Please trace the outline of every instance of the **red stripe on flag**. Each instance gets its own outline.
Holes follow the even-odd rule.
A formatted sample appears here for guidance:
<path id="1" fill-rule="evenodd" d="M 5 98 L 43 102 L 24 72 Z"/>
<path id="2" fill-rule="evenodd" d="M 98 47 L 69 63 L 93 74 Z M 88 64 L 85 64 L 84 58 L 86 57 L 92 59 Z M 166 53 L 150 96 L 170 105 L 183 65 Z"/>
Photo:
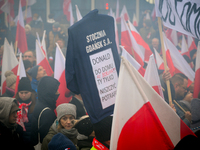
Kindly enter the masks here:
<path id="1" fill-rule="evenodd" d="M 194 87 L 193 99 L 194 98 L 198 98 L 198 95 L 200 91 L 200 69 L 198 69 L 195 73 Z"/>
<path id="2" fill-rule="evenodd" d="M 51 66 L 49 64 L 48 59 L 47 61 L 46 56 L 38 65 L 42 66 L 46 71 L 47 75 L 50 76 L 54 73 L 53 72 Z"/>
<path id="3" fill-rule="evenodd" d="M 120 136 L 119 136 L 117 148 L 119 150 L 123 150 L 132 148 L 137 150 L 140 149 L 160 149 L 165 150 L 173 149 L 174 147 L 167 133 L 161 123 L 150 103 L 151 102 L 147 102 L 128 120 L 122 129 Z"/>
<path id="4" fill-rule="evenodd" d="M 181 130 L 180 128 L 181 132 L 180 136 L 182 137 L 180 137 L 181 139 L 188 135 L 192 135 L 196 136 L 184 122 L 180 119 L 180 124 Z"/>

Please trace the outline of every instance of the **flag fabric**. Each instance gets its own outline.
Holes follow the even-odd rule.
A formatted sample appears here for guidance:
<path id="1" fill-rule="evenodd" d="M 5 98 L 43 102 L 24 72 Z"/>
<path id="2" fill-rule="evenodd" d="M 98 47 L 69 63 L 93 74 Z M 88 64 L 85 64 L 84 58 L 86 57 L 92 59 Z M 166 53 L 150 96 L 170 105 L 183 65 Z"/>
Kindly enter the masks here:
<path id="1" fill-rule="evenodd" d="M 21 0 L 21 6 L 23 7 L 27 5 L 28 6 L 30 6 L 36 3 L 36 0 Z"/>
<path id="2" fill-rule="evenodd" d="M 182 55 L 187 55 L 190 59 L 190 54 L 188 50 L 188 46 L 185 39 L 184 35 L 182 35 L 182 39 L 181 52 Z"/>
<path id="3" fill-rule="evenodd" d="M 159 70 L 165 70 L 164 67 L 164 62 L 162 58 L 159 53 L 158 53 L 156 49 L 154 49 L 156 62 L 157 66 Z"/>
<path id="4" fill-rule="evenodd" d="M 156 15 L 157 17 L 161 17 L 163 22 L 163 25 L 167 27 L 175 30 L 187 35 L 200 39 L 200 37 L 199 22 L 197 21 L 199 18 L 199 16 L 195 14 L 196 9 L 200 7 L 200 5 L 199 1 L 192 1 L 188 0 L 174 1 L 165 0 L 159 1 L 161 0 L 155 0 Z M 189 13 L 184 13 L 187 12 Z"/>
<path id="5" fill-rule="evenodd" d="M 23 12 L 24 17 L 26 15 L 26 24 L 29 24 L 32 20 L 32 14 L 31 7 L 28 7 L 27 10 L 27 14 L 26 14 L 26 10 L 24 11 Z"/>
<path id="6" fill-rule="evenodd" d="M 61 49 L 60 49 L 58 44 L 56 43 L 57 46 L 55 55 L 55 59 L 54 72 L 55 72 L 54 74 L 54 78 L 58 80 L 60 83 L 59 88 L 58 90 L 60 94 L 56 102 L 56 106 L 57 106 L 63 103 L 68 103 L 70 101 L 71 97 L 65 97 L 65 93 L 67 92 L 67 93 L 71 92 L 66 88 L 67 86 L 66 87 L 65 72 L 65 57 L 62 52 Z"/>
<path id="7" fill-rule="evenodd" d="M 43 67 L 45 69 L 48 76 L 51 76 L 53 73 L 51 66 L 50 66 L 48 61 L 43 52 L 42 51 L 41 47 L 37 39 L 36 42 L 36 57 L 37 65 L 39 65 Z"/>
<path id="8" fill-rule="evenodd" d="M 169 40 L 176 46 L 178 45 L 178 38 L 177 31 L 176 31 L 172 29 L 170 29 L 168 28 L 165 32 L 166 35 Z"/>
<path id="9" fill-rule="evenodd" d="M 15 16 L 14 9 L 14 0 L 6 0 L 5 2 L 1 7 L 1 11 L 2 11 L 8 14 L 8 22 L 12 21 L 13 20 Z"/>
<path id="10" fill-rule="evenodd" d="M 6 90 L 6 79 L 5 75 L 4 75 L 6 71 L 11 71 L 16 75 L 17 75 L 18 63 L 18 61 L 14 53 L 14 51 L 9 44 L 6 38 L 5 37 L 4 46 L 4 50 L 2 64 L 2 69 L 1 84 L 1 94 L 4 94 Z"/>
<path id="11" fill-rule="evenodd" d="M 123 7 L 120 15 L 121 19 L 124 18 L 126 22 L 127 21 L 129 20 L 129 17 L 125 4 Z"/>
<path id="12" fill-rule="evenodd" d="M 79 10 L 77 5 L 75 5 L 76 9 L 77 21 L 81 20 L 82 18 L 82 16 Z"/>
<path id="13" fill-rule="evenodd" d="M 125 50 L 123 46 L 119 46 L 122 48 L 122 56 L 128 60 L 135 68 L 143 77 L 145 73 L 145 70 L 132 56 Z"/>
<path id="14" fill-rule="evenodd" d="M 180 140 L 187 135 L 195 135 L 165 101 L 154 90 L 128 61 L 124 58 L 121 63 L 118 84 L 116 101 L 114 110 L 112 127 L 111 136 L 110 149 L 114 150 L 129 149 L 131 148 L 136 149 L 160 149 L 164 150 L 173 149 Z"/>
<path id="15" fill-rule="evenodd" d="M 141 50 L 139 45 L 138 45 L 129 28 L 128 27 L 128 26 L 125 21 L 124 18 L 121 18 L 121 45 L 126 49 L 128 53 L 132 55 L 141 66 L 144 66 L 144 51 Z"/>
<path id="16" fill-rule="evenodd" d="M 154 8 L 151 14 L 152 20 L 153 21 L 155 21 L 156 17 L 156 14 L 155 5 Z"/>
<path id="17" fill-rule="evenodd" d="M 21 7 L 21 3 L 19 3 L 18 19 L 17 24 L 16 38 L 17 46 L 20 52 L 24 53 L 24 52 L 28 50 L 27 43 L 26 35 L 24 25 L 24 19 Z"/>
<path id="18" fill-rule="evenodd" d="M 46 45 L 45 38 L 46 34 L 46 30 L 44 30 L 43 35 L 41 46 L 41 48 L 46 58 L 48 58 L 47 55 Z"/>
<path id="19" fill-rule="evenodd" d="M 73 17 L 72 10 L 71 0 L 64 0 L 63 3 L 63 12 L 66 16 L 68 21 L 70 21 L 70 26 L 73 25 L 74 21 Z"/>
<path id="20" fill-rule="evenodd" d="M 15 90 L 15 96 L 18 91 L 18 89 L 19 79 L 20 81 L 22 77 L 26 77 L 26 73 L 23 61 L 22 57 L 22 53 L 20 53 L 19 63 L 17 73 L 16 85 Z"/>
<path id="21" fill-rule="evenodd" d="M 175 73 L 182 73 L 187 76 L 189 80 L 187 81 L 189 82 L 188 85 L 189 85 L 194 81 L 195 73 L 190 66 L 179 52 L 172 42 L 166 38 L 166 37 L 163 32 L 164 43 L 165 42 L 167 48 L 170 52 L 170 54 L 173 64 L 175 68 Z"/>
<path id="22" fill-rule="evenodd" d="M 198 98 L 198 95 L 200 91 L 200 43 L 199 41 L 198 46 L 196 58 L 196 62 L 195 73 L 194 88 L 193 98 Z"/>
<path id="23" fill-rule="evenodd" d="M 146 70 L 144 76 L 144 78 L 155 91 L 164 99 L 164 97 L 161 84 L 158 72 L 155 61 L 153 54 L 150 57 Z"/>
<path id="24" fill-rule="evenodd" d="M 5 3 L 4 0 L 0 0 L 0 14 L 4 13 L 3 12 L 1 9 L 1 8 L 4 4 Z"/>
<path id="25" fill-rule="evenodd" d="M 194 49 L 197 49 L 197 47 L 194 40 L 191 36 L 187 36 L 188 48 L 189 52 Z"/>
<path id="26" fill-rule="evenodd" d="M 133 17 L 133 24 L 136 28 L 138 26 L 138 22 L 136 17 L 134 12 Z"/>
<path id="27" fill-rule="evenodd" d="M 144 61 L 147 61 L 148 63 L 149 58 L 152 53 L 152 52 L 148 44 L 144 41 L 139 33 L 136 28 L 132 25 L 130 21 L 128 19 L 128 24 L 130 29 L 133 36 L 140 48 L 144 56 Z"/>

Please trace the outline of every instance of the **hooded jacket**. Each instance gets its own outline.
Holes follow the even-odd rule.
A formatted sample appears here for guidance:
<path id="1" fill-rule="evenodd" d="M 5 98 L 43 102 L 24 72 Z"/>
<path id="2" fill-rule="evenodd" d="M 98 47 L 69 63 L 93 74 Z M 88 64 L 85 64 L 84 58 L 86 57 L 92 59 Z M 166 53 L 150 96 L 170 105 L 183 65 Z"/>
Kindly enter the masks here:
<path id="1" fill-rule="evenodd" d="M 56 101 L 59 95 L 54 94 L 57 92 L 57 91 L 60 84 L 59 81 L 52 77 L 46 76 L 40 80 L 40 81 L 38 85 L 38 100 L 36 103 L 36 104 L 35 108 L 33 112 L 32 123 L 32 130 L 31 135 L 33 143 L 35 146 L 38 142 L 38 131 L 40 134 L 40 141 L 42 144 L 43 139 L 46 135 L 48 133 L 49 129 L 53 123 L 56 118 L 56 116 L 54 110 L 56 107 Z M 40 113 L 44 108 L 48 108 L 43 112 L 41 116 L 40 121 L 39 130 L 38 127 L 38 120 Z"/>
<path id="2" fill-rule="evenodd" d="M 21 126 L 16 123 L 14 124 L 10 124 L 9 121 L 9 117 L 14 100 L 15 101 L 17 101 L 13 98 L 7 97 L 1 97 L 0 100 L 0 142 L 1 148 L 10 149 L 26 149 L 23 140 L 23 130 Z"/>

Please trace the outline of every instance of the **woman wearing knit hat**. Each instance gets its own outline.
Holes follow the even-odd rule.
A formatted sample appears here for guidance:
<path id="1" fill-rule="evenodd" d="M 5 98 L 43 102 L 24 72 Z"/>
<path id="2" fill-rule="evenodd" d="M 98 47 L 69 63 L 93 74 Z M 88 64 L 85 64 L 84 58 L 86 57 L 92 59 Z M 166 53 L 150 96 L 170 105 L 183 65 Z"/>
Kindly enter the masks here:
<path id="1" fill-rule="evenodd" d="M 22 77 L 20 81 L 19 82 L 18 87 L 18 91 L 16 94 L 16 98 L 20 109 L 21 109 L 18 113 L 17 123 L 22 126 L 24 131 L 25 131 L 23 135 L 23 139 L 28 148 L 28 149 L 32 150 L 30 149 L 34 150 L 34 148 L 32 144 L 31 143 L 31 131 L 32 113 L 33 112 L 36 102 L 36 95 L 35 91 L 31 88 L 30 79 L 29 81 L 28 77 Z"/>
<path id="2" fill-rule="evenodd" d="M 16 80 L 17 76 L 15 75 L 14 74 L 12 71 L 7 71 L 5 72 L 6 82 L 6 92 L 0 97 L 13 97 L 15 93 Z"/>
<path id="3" fill-rule="evenodd" d="M 76 106 L 72 104 L 66 103 L 62 103 L 64 104 L 60 104 L 56 109 L 57 113 L 57 118 L 54 122 L 49 131 L 49 132 L 43 140 L 42 145 L 42 150 L 47 150 L 48 148 L 48 143 L 50 142 L 54 135 L 58 134 L 56 133 L 61 133 L 67 137 L 73 142 L 76 147 L 77 143 L 77 139 L 78 131 L 74 128 L 72 128 L 74 124 L 76 116 Z"/>

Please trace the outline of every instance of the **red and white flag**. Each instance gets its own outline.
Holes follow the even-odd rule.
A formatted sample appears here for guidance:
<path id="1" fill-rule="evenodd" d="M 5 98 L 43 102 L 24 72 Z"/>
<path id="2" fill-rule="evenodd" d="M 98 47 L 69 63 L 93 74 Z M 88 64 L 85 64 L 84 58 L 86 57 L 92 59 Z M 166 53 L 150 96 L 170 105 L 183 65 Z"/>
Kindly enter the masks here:
<path id="1" fill-rule="evenodd" d="M 144 61 L 148 62 L 149 58 L 152 53 L 152 52 L 148 44 L 144 41 L 139 33 L 136 28 L 132 25 L 130 21 L 128 19 L 128 24 L 130 29 L 133 36 L 140 48 L 144 56 Z"/>
<path id="2" fill-rule="evenodd" d="M 119 46 L 122 48 L 122 56 L 128 60 L 136 69 L 143 77 L 145 73 L 145 70 L 132 56 L 125 50 L 123 46 Z"/>
<path id="3" fill-rule="evenodd" d="M 31 7 L 28 7 L 27 10 L 23 11 L 23 15 L 25 16 L 26 14 L 26 24 L 29 24 L 32 20 L 32 14 Z M 27 11 L 27 12 L 26 13 L 26 11 Z"/>
<path id="4" fill-rule="evenodd" d="M 28 6 L 30 6 L 36 3 L 36 0 L 21 0 L 21 6 L 23 7 L 27 5 Z"/>
<path id="5" fill-rule="evenodd" d="M 194 88 L 193 98 L 198 98 L 198 95 L 200 91 L 200 43 L 199 41 L 198 46 L 196 58 L 196 62 L 195 73 Z"/>
<path id="6" fill-rule="evenodd" d="M 79 10 L 77 5 L 75 5 L 76 9 L 77 22 L 78 21 L 82 19 L 82 16 Z"/>
<path id="7" fill-rule="evenodd" d="M 152 20 L 153 21 L 155 21 L 156 17 L 156 14 L 155 5 L 154 8 L 151 14 Z"/>
<path id="8" fill-rule="evenodd" d="M 170 52 L 170 55 L 173 62 L 173 64 L 175 68 L 175 73 L 182 73 L 188 77 L 188 85 L 189 85 L 193 82 L 195 77 L 195 73 L 190 66 L 179 52 L 178 50 L 172 42 L 168 39 L 166 37 L 163 32 L 163 36 L 165 44 L 167 48 Z M 170 68 L 169 65 L 168 67 Z"/>
<path id="9" fill-rule="evenodd" d="M 37 39 L 36 42 L 36 57 L 37 65 L 39 65 L 43 67 L 45 69 L 48 76 L 51 76 L 53 73 L 51 66 L 50 66 L 48 61 L 44 54 L 38 41 Z"/>
<path id="10" fill-rule="evenodd" d="M 166 150 L 173 149 L 180 140 L 187 135 L 195 135 L 165 101 L 155 91 L 145 80 L 129 62 L 124 58 L 121 63 L 118 83 L 117 92 L 114 111 L 113 118 L 111 136 L 110 149 L 114 150 L 118 150 L 137 149 L 135 150 L 144 149 L 159 149 Z"/>
<path id="11" fill-rule="evenodd" d="M 121 18 L 121 45 L 126 49 L 128 53 L 132 55 L 141 66 L 144 66 L 144 49 L 143 51 L 141 50 L 139 45 L 138 45 L 129 28 L 128 27 L 128 26 L 125 21 L 124 18 Z"/>
<path id="12" fill-rule="evenodd" d="M 155 91 L 164 99 L 164 97 L 161 84 L 159 76 L 156 65 L 155 60 L 153 55 L 153 53 L 150 57 L 146 70 L 144 76 L 144 78 Z"/>
<path id="13" fill-rule="evenodd" d="M 188 46 L 185 39 L 184 35 L 182 35 L 182 39 L 181 52 L 182 55 L 187 55 L 190 59 L 190 55 L 188 50 Z"/>
<path id="14" fill-rule="evenodd" d="M 125 4 L 123 7 L 120 15 L 121 19 L 124 18 L 126 22 L 127 21 L 129 20 L 129 17 Z"/>
<path id="15" fill-rule="evenodd" d="M 63 3 L 63 12 L 66 16 L 68 21 L 70 21 L 70 26 L 73 25 L 74 22 L 72 10 L 71 0 L 64 0 Z"/>
<path id="16" fill-rule="evenodd" d="M 156 62 L 157 66 L 159 70 L 164 70 L 164 62 L 162 58 L 159 53 L 158 53 L 156 49 L 154 49 Z"/>
<path id="17" fill-rule="evenodd" d="M 48 58 L 47 55 L 46 44 L 45 40 L 46 30 L 44 30 L 43 35 L 41 46 L 41 48 L 46 58 Z M 39 43 L 40 43 L 40 42 L 39 41 Z"/>
<path id="18" fill-rule="evenodd" d="M 166 35 L 169 40 L 176 46 L 178 45 L 178 38 L 177 31 L 176 30 L 170 29 L 168 28 L 165 32 Z"/>
<path id="19" fill-rule="evenodd" d="M 26 34 L 24 26 L 24 19 L 21 7 L 21 3 L 19 3 L 18 19 L 17 24 L 16 39 L 17 46 L 20 52 L 24 53 L 24 52 L 28 50 L 27 43 Z"/>
<path id="20" fill-rule="evenodd" d="M 138 26 L 138 22 L 136 17 L 134 12 L 133 17 L 133 26 L 137 27 Z"/>
<path id="21" fill-rule="evenodd" d="M 1 94 L 4 94 L 6 90 L 6 79 L 5 75 L 4 75 L 6 71 L 11 71 L 16 75 L 17 75 L 18 63 L 18 61 L 14 53 L 14 51 L 9 44 L 6 38 L 5 37 L 4 46 L 4 50 L 2 64 L 2 68 L 1 83 Z"/>
<path id="22" fill-rule="evenodd" d="M 7 17 L 8 21 L 8 22 L 13 21 L 13 20 L 15 16 L 14 9 L 14 0 L 6 0 L 4 4 L 2 5 L 0 9 L 2 9 L 0 10 L 8 14 L 8 19 Z"/>
<path id="23" fill-rule="evenodd" d="M 18 91 L 18 89 L 19 79 L 20 81 L 22 77 L 26 77 L 26 73 L 23 61 L 22 57 L 22 53 L 20 53 L 19 64 L 18 66 L 17 77 L 15 91 L 15 96 Z"/>
<path id="24" fill-rule="evenodd" d="M 70 100 L 70 96 L 69 98 L 65 97 L 67 91 L 67 93 L 71 92 L 67 89 L 65 77 L 65 57 L 62 52 L 58 44 L 56 43 L 57 46 L 55 56 L 55 62 L 54 73 L 55 71 L 54 76 L 54 78 L 58 80 L 60 83 L 58 91 L 59 91 L 60 95 L 57 100 L 56 105 L 57 106 L 63 103 L 68 103 Z"/>
<path id="25" fill-rule="evenodd" d="M 191 36 L 187 36 L 188 48 L 189 52 L 194 49 L 197 49 L 197 47 L 194 40 Z"/>

